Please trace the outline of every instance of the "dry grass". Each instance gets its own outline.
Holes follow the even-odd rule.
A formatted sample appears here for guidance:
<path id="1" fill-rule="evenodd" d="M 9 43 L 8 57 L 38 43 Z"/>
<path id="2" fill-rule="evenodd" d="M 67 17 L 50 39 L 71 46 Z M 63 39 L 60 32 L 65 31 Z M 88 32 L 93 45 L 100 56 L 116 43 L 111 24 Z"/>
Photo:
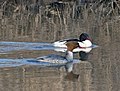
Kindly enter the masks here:
<path id="1" fill-rule="evenodd" d="M 9 0 L 6 0 L 1 2 L 0 15 L 0 27 L 1 25 L 0 34 L 0 40 L 4 40 L 23 41 L 42 41 L 40 42 L 47 41 L 45 42 L 50 41 L 50 42 L 64 38 L 71 37 L 75 37 L 79 36 L 80 33 L 84 31 L 85 32 L 89 32 L 93 31 L 93 28 L 97 28 L 102 27 L 107 28 L 107 32 L 108 32 L 109 24 L 111 27 L 111 23 L 119 21 L 120 17 L 119 15 L 120 13 L 120 2 L 116 0 L 111 0 L 107 1 L 103 0 L 99 0 L 94 2 L 90 2 L 82 4 L 76 4 L 76 2 L 63 2 L 62 5 L 63 5 L 61 9 L 61 6 L 49 6 L 52 4 L 45 4 L 45 2 L 42 6 L 41 3 L 29 2 L 26 1 L 17 3 L 13 1 Z M 70 35 L 72 32 L 72 36 Z"/>

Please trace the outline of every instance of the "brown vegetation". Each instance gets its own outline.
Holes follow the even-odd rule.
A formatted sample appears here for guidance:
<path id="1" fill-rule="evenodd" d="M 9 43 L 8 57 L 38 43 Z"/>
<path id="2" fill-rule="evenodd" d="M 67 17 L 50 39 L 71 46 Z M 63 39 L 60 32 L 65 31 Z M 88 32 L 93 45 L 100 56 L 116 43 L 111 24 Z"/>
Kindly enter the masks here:
<path id="1" fill-rule="evenodd" d="M 119 18 L 120 10 L 120 2 L 116 0 L 108 0 L 110 1 L 102 0 L 95 0 L 89 1 L 85 0 L 85 2 L 79 2 L 79 0 L 73 1 L 68 2 L 67 0 L 66 1 L 62 0 L 63 2 L 60 1 L 56 2 L 51 2 L 54 1 L 58 1 L 56 0 L 46 0 L 23 0 L 25 1 L 19 0 L 2 0 L 0 3 L 0 27 L 1 25 L 0 34 L 0 40 L 4 40 L 23 41 L 21 40 L 28 41 L 38 41 L 45 42 L 50 41 L 50 42 L 68 37 L 70 37 L 71 32 L 72 33 L 71 37 L 75 37 L 79 36 L 80 33 L 84 31 L 90 33 L 91 31 L 95 32 L 99 29 L 104 28 L 103 31 L 106 31 L 106 34 L 110 34 L 110 32 L 113 31 L 108 29 L 113 26 L 113 24 L 120 20 L 120 16 Z"/>

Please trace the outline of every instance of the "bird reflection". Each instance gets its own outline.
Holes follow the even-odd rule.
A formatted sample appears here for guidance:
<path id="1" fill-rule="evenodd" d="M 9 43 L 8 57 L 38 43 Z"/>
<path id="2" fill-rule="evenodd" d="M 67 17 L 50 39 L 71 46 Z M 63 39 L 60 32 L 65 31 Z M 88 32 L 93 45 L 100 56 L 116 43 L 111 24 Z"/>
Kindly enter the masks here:
<path id="1" fill-rule="evenodd" d="M 74 74 L 73 71 L 69 73 L 67 73 L 67 74 L 64 78 L 64 80 L 71 81 L 78 81 L 79 78 L 79 74 Z"/>
<path id="2" fill-rule="evenodd" d="M 83 52 L 85 51 L 81 51 L 80 50 L 79 55 L 81 61 L 84 61 L 88 60 L 89 53 Z"/>

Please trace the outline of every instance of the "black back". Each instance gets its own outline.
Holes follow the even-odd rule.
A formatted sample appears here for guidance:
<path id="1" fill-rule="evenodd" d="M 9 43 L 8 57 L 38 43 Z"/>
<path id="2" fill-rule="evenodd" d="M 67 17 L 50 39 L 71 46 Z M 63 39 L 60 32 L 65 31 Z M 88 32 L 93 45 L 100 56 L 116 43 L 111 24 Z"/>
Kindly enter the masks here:
<path id="1" fill-rule="evenodd" d="M 67 42 L 76 41 L 76 42 L 80 40 L 78 39 L 63 39 L 65 40 L 60 40 L 60 42 L 66 41 Z"/>
<path id="2" fill-rule="evenodd" d="M 65 41 L 68 41 L 66 42 L 73 41 L 80 41 L 77 39 L 70 39 Z"/>

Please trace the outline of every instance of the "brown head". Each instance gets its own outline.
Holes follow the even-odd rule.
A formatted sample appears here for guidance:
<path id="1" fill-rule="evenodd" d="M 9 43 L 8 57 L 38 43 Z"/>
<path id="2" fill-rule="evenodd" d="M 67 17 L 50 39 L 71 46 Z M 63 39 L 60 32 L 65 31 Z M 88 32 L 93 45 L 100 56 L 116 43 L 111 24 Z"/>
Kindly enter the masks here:
<path id="1" fill-rule="evenodd" d="M 78 42 L 74 41 L 70 42 L 72 41 L 66 43 L 67 49 L 67 50 L 72 52 L 75 48 L 80 47 Z"/>

